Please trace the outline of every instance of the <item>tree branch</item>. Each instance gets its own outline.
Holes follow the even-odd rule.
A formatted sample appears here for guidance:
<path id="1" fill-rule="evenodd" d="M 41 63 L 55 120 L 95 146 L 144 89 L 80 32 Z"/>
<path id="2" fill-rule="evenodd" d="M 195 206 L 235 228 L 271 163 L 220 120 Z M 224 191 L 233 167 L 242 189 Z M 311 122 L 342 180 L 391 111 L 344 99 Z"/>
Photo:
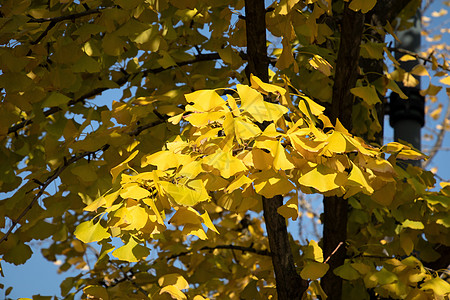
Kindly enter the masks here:
<path id="1" fill-rule="evenodd" d="M 285 219 L 278 213 L 277 209 L 283 205 L 283 195 L 278 195 L 271 198 L 263 197 L 262 201 L 267 234 L 272 255 L 272 262 L 274 269 L 278 299 L 283 300 L 289 300 L 302 299 L 304 293 L 308 287 L 308 282 L 302 279 L 297 272 L 289 240 Z M 266 35 L 266 25 L 265 18 L 266 12 L 263 0 L 245 0 L 245 13 L 247 48 L 247 56 L 248 64 L 246 69 L 246 73 L 248 77 L 252 74 L 258 77 L 264 82 L 269 82 L 268 70 L 269 60 L 267 56 Z M 261 124 L 262 129 L 267 126 Z"/>
<path id="2" fill-rule="evenodd" d="M 388 50 L 391 51 L 399 53 L 406 54 L 410 55 L 414 57 L 418 60 L 420 59 L 421 60 L 425 62 L 433 63 L 433 60 L 430 58 L 425 57 L 421 56 L 417 53 L 405 49 L 393 47 L 388 47 Z M 450 71 L 450 67 L 447 67 L 441 64 L 437 64 L 437 68 L 438 67 L 443 70 L 448 71 Z"/>
<path id="3" fill-rule="evenodd" d="M 114 7 L 102 7 L 104 8 L 89 9 L 89 10 L 78 13 L 66 15 L 50 18 L 32 18 L 27 22 L 30 23 L 38 23 L 53 22 L 55 23 L 64 21 L 69 20 L 73 21 L 75 19 L 90 15 L 99 13 L 103 10 L 112 8 Z"/>
<path id="4" fill-rule="evenodd" d="M 40 184 L 39 191 L 33 198 L 31 202 L 28 205 L 20 214 L 16 219 L 12 221 L 12 224 L 8 230 L 0 239 L 0 243 L 8 239 L 8 237 L 14 229 L 20 222 L 21 220 L 28 212 L 34 205 L 43 194 L 48 186 L 55 180 L 56 180 L 63 171 L 72 164 L 81 159 L 87 156 L 93 155 L 100 151 L 106 151 L 109 147 L 109 145 L 105 145 L 97 150 L 93 151 L 87 151 L 77 155 L 72 156 L 69 160 L 65 160 L 62 166 L 58 167 L 45 181 L 44 183 Z"/>
<path id="5" fill-rule="evenodd" d="M 194 63 L 212 60 L 220 59 L 219 53 L 210 53 L 208 54 L 203 54 L 195 56 L 193 59 L 177 63 L 177 65 L 165 69 L 161 67 L 153 69 L 149 69 L 139 72 L 132 74 L 127 74 L 115 81 L 116 85 L 123 86 L 130 79 L 134 78 L 140 74 L 146 77 L 150 74 L 156 74 L 176 67 L 180 67 Z M 110 88 L 97 88 L 81 96 L 76 99 L 73 99 L 68 102 L 68 106 L 73 106 L 78 103 L 83 102 L 88 99 L 99 95 Z M 12 126 L 8 130 L 8 134 L 15 133 L 23 128 L 28 125 L 32 124 L 34 120 L 28 119 L 21 122 Z M 52 107 L 44 112 L 44 116 L 47 117 L 56 113 L 63 110 L 59 107 Z"/>
<path id="6" fill-rule="evenodd" d="M 198 251 L 203 251 L 207 250 L 210 251 L 218 249 L 223 249 L 238 250 L 244 252 L 248 252 L 253 253 L 264 256 L 271 256 L 272 254 L 267 250 L 258 250 L 254 248 L 234 245 L 219 245 L 212 247 L 206 246 L 199 249 Z M 172 255 L 167 258 L 168 261 L 176 258 L 190 254 L 194 252 L 194 250 L 190 250 L 192 251 L 186 251 L 176 254 Z"/>

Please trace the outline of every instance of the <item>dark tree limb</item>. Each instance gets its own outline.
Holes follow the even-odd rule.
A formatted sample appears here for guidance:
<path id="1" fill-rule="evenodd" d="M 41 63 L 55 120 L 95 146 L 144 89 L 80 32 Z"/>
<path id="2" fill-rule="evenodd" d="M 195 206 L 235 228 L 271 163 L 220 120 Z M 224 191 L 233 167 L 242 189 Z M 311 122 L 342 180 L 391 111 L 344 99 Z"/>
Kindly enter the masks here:
<path id="1" fill-rule="evenodd" d="M 55 23 L 68 20 L 72 21 L 79 18 L 90 15 L 99 13 L 103 10 L 112 8 L 114 7 L 102 7 L 104 8 L 100 8 L 92 9 L 78 13 L 65 15 L 60 16 L 51 18 L 32 18 L 27 22 L 30 23 L 38 23 L 53 22 Z"/>
<path id="2" fill-rule="evenodd" d="M 266 227 L 275 275 L 278 299 L 283 300 L 288 300 L 301 299 L 303 294 L 308 287 L 307 281 L 301 279 L 296 270 L 290 245 L 285 219 L 276 210 L 283 205 L 283 198 L 280 194 L 271 198 L 263 197 L 263 208 Z M 246 70 L 248 75 L 253 74 L 258 77 L 264 82 L 268 82 L 268 72 L 269 60 L 267 56 L 266 38 L 265 9 L 264 0 L 245 0 L 245 7 L 246 34 L 247 40 L 247 57 L 248 65 Z"/>
<path id="3" fill-rule="evenodd" d="M 122 86 L 127 83 L 129 79 L 142 74 L 143 77 L 146 77 L 151 74 L 155 74 L 160 73 L 166 70 L 172 69 L 176 67 L 181 67 L 187 65 L 205 61 L 221 59 L 218 53 L 210 53 L 208 54 L 201 54 L 196 56 L 192 59 L 186 61 L 178 62 L 177 65 L 171 67 L 167 69 L 161 68 L 149 69 L 133 74 L 127 74 L 115 81 L 118 86 Z M 68 106 L 74 106 L 75 104 L 84 102 L 85 100 L 102 94 L 102 93 L 111 88 L 97 88 L 75 99 L 73 99 L 68 102 Z M 32 124 L 34 120 L 28 119 L 29 120 L 24 120 L 12 126 L 8 130 L 8 134 L 15 133 L 23 128 L 28 125 Z M 63 110 L 59 107 L 52 107 L 42 113 L 47 117 L 56 113 Z"/>
<path id="4" fill-rule="evenodd" d="M 267 250 L 259 250 L 252 247 L 248 247 L 236 245 L 217 245 L 213 247 L 206 246 L 199 249 L 198 251 L 211 251 L 217 249 L 222 249 L 237 250 L 245 253 L 246 252 L 253 253 L 264 256 L 271 256 L 272 254 Z M 190 254 L 194 252 L 194 250 L 190 250 L 192 251 L 186 251 L 176 254 L 172 255 L 167 258 L 167 260 L 171 260 L 176 258 Z"/>
<path id="5" fill-rule="evenodd" d="M 331 121 L 335 124 L 337 119 L 350 131 L 352 127 L 352 109 L 354 96 L 350 93 L 350 89 L 355 86 L 358 74 L 358 65 L 360 46 L 364 25 L 364 15 L 360 12 L 354 12 L 348 8 L 347 2 L 343 12 L 340 43 L 336 65 L 331 110 L 329 114 Z M 322 279 L 321 285 L 327 295 L 329 300 L 335 300 L 342 299 L 342 279 L 332 271 L 344 263 L 346 256 L 346 247 L 341 245 L 346 242 L 347 234 L 348 201 L 342 197 L 333 196 L 331 197 L 324 197 L 323 234 L 323 247 L 324 257 L 329 257 L 329 261 L 330 269 Z"/>

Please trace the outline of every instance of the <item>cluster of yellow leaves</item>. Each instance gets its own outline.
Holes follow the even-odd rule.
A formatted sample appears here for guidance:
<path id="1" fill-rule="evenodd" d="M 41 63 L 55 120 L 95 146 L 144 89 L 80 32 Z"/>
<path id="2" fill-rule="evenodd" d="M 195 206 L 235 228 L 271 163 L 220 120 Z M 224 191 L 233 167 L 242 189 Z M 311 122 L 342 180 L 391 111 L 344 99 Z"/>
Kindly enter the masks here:
<path id="1" fill-rule="evenodd" d="M 256 77 L 251 77 L 252 86 L 239 85 L 224 96 L 220 96 L 217 90 L 201 90 L 186 95 L 187 105 L 184 113 L 172 117 L 170 121 L 176 123 L 181 122 L 185 125 L 182 134 L 167 142 L 163 150 L 141 156 L 141 167 L 147 171 L 130 175 L 123 172 L 128 169 L 128 163 L 138 155 L 137 150 L 110 172 L 115 178 L 120 176 L 120 189 L 99 198 L 86 207 L 86 211 L 98 212 L 97 217 L 78 226 L 75 235 L 84 242 L 100 241 L 113 237 L 120 237 L 125 244 L 112 252 L 113 256 L 125 261 L 136 262 L 149 255 L 149 251 L 145 245 L 146 241 L 160 237 L 168 225 L 182 227 L 182 234 L 204 240 L 214 232 L 218 232 L 203 204 L 212 201 L 222 209 L 239 212 L 257 208 L 261 198 L 287 194 L 299 189 L 306 193 L 317 193 L 341 196 L 348 198 L 360 193 L 373 196 L 380 204 L 388 205 L 393 198 L 392 187 L 397 173 L 394 167 L 396 158 L 405 159 L 421 159 L 423 155 L 410 147 L 396 143 L 391 143 L 380 149 L 368 145 L 361 139 L 353 136 L 338 122 L 335 127 L 323 113 L 324 108 L 302 94 L 290 95 L 285 88 L 277 85 L 264 83 Z M 328 266 L 314 255 L 306 260 L 301 276 L 306 279 L 316 280 L 326 273 Z M 292 198 L 277 211 L 286 218 L 296 219 L 298 215 L 298 199 Z M 297 97 L 299 105 L 288 108 L 278 103 L 291 97 Z M 180 293 L 170 287 L 163 291 L 171 293 Z M 170 220 L 166 221 L 167 213 L 172 214 Z M 387 154 L 391 154 L 388 160 L 382 157 Z"/>

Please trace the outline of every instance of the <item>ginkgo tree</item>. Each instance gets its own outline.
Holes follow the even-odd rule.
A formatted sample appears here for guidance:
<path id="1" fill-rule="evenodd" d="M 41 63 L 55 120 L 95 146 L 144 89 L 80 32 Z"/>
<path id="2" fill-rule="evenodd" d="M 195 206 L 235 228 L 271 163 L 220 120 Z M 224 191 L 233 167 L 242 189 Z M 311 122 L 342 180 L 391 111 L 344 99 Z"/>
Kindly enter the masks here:
<path id="1" fill-rule="evenodd" d="M 0 141 L 0 187 L 8 195 L 0 200 L 0 260 L 18 265 L 32 257 L 31 242 L 45 239 L 42 255 L 50 261 L 61 261 L 60 272 L 78 268 L 79 275 L 68 277 L 60 284 L 62 298 L 123 299 L 449 299 L 448 273 L 450 241 L 449 224 L 450 182 L 437 182 L 433 173 L 409 162 L 427 160 L 427 156 L 412 146 L 396 142 L 383 145 L 381 124 L 388 91 L 408 100 L 402 88 L 417 85 L 416 76 L 436 76 L 443 85 L 450 84 L 448 63 L 437 47 L 433 53 L 413 53 L 386 45 L 386 37 L 410 26 L 408 19 L 415 14 L 422 1 L 404 0 L 286 0 L 276 1 L 250 0 L 115 0 L 56 1 L 4 0 L 0 8 L 1 70 Z M 300 200 L 307 194 L 323 195 L 323 237 L 303 243 L 287 227 L 301 215 Z M 421 60 L 430 62 L 429 70 L 420 65 L 407 73 L 394 57 L 393 52 L 406 54 L 400 60 Z M 96 97 L 108 90 L 121 88 L 118 96 L 105 104 Z M 441 88 L 430 83 L 423 96 L 435 97 Z M 7 298 L 12 288 L 3 286 Z"/>

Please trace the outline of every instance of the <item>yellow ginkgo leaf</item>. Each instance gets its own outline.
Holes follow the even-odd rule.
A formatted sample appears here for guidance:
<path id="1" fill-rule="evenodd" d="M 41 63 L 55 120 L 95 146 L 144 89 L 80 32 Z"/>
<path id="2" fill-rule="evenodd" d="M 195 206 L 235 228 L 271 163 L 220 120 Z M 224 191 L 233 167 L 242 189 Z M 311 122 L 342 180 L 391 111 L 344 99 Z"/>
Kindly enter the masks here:
<path id="1" fill-rule="evenodd" d="M 151 165 L 157 166 L 158 170 L 167 170 L 171 168 L 175 168 L 180 166 L 186 164 L 192 160 L 189 155 L 180 154 L 176 154 L 172 151 L 158 151 L 158 152 L 148 155 L 143 156 L 141 160 L 141 168 Z"/>
<path id="2" fill-rule="evenodd" d="M 445 77 L 439 81 L 442 83 L 448 85 L 450 85 L 450 76 L 447 76 Z"/>
<path id="3" fill-rule="evenodd" d="M 169 182 L 165 182 L 161 181 L 160 185 L 171 200 L 175 201 L 179 205 L 192 206 L 200 202 L 206 201 L 210 198 L 203 184 L 202 180 L 197 179 L 189 181 L 186 185 L 177 185 Z"/>
<path id="4" fill-rule="evenodd" d="M 317 262 L 321 263 L 324 261 L 323 252 L 322 250 L 316 241 L 312 240 L 311 240 L 308 245 L 302 248 L 303 252 L 303 257 L 306 259 L 313 260 Z"/>
<path id="5" fill-rule="evenodd" d="M 281 206 L 277 209 L 277 212 L 281 215 L 286 219 L 287 219 L 291 218 L 294 222 L 297 219 L 299 214 L 298 209 L 298 199 L 294 197 L 295 198 L 290 199 L 287 203 Z"/>
<path id="6" fill-rule="evenodd" d="M 317 280 L 317 279 L 322 277 L 325 275 L 329 268 L 328 264 L 312 261 L 307 261 L 305 265 L 300 273 L 300 276 L 305 280 Z"/>
<path id="7" fill-rule="evenodd" d="M 201 224 L 186 224 L 183 229 L 182 234 L 185 235 L 192 235 L 196 236 L 202 240 L 206 240 L 207 238 L 207 236 Z"/>
<path id="8" fill-rule="evenodd" d="M 252 86 L 256 89 L 264 91 L 264 92 L 278 94 L 283 95 L 287 92 L 286 91 L 285 89 L 281 87 L 276 85 L 263 82 L 262 80 L 252 74 L 250 79 Z"/>
<path id="9" fill-rule="evenodd" d="M 443 297 L 442 296 L 450 294 L 450 284 L 446 281 L 439 277 L 434 277 L 433 279 L 425 281 L 421 286 L 422 291 L 423 290 L 431 290 L 433 291 L 435 295 L 439 296 Z"/>
<path id="10" fill-rule="evenodd" d="M 241 101 L 241 109 L 245 112 L 249 113 L 256 121 L 261 123 L 264 121 L 276 121 L 284 114 L 288 112 L 287 108 L 281 105 L 270 103 L 264 100 L 262 95 L 257 91 L 248 86 L 238 84 L 237 88 Z"/>
<path id="11" fill-rule="evenodd" d="M 175 213 L 169 221 L 169 223 L 175 225 L 175 226 L 179 226 L 187 224 L 201 224 L 201 217 L 199 213 L 197 211 L 190 207 L 180 207 Z"/>
<path id="12" fill-rule="evenodd" d="M 252 181 L 250 178 L 248 178 L 246 174 L 241 174 L 234 180 L 230 184 L 225 190 L 226 193 L 230 193 L 239 188 L 243 187 L 244 189 L 253 182 Z"/>
<path id="13" fill-rule="evenodd" d="M 181 300 L 187 300 L 187 298 L 185 294 L 177 288 L 175 286 L 169 285 L 167 286 L 166 286 L 161 289 L 159 294 L 168 293 L 171 297 L 172 299 Z"/>
<path id="14" fill-rule="evenodd" d="M 269 139 L 260 140 L 255 143 L 255 147 L 268 150 L 273 157 L 273 166 L 275 170 L 287 170 L 292 169 L 296 166 L 290 161 L 286 152 L 280 141 Z"/>
<path id="15" fill-rule="evenodd" d="M 225 152 L 220 149 L 219 148 L 216 152 L 208 156 L 203 159 L 203 163 L 213 167 L 217 169 L 224 178 L 228 178 L 234 175 L 247 169 L 243 162 L 235 157 L 229 152 Z"/>
<path id="16" fill-rule="evenodd" d="M 410 73 L 414 75 L 421 76 L 426 76 L 430 77 L 430 76 L 427 70 L 424 65 L 420 64 L 418 64 L 412 69 Z"/>
<path id="17" fill-rule="evenodd" d="M 320 192 L 325 192 L 340 188 L 346 183 L 347 179 L 347 175 L 344 173 L 339 173 L 321 164 L 319 165 L 300 177 L 298 181 L 301 185 L 314 188 Z"/>
<path id="18" fill-rule="evenodd" d="M 314 69 L 318 70 L 322 73 L 327 76 L 330 76 L 332 67 L 325 59 L 320 56 L 315 54 L 309 61 L 309 63 Z"/>
<path id="19" fill-rule="evenodd" d="M 130 198 L 138 200 L 146 197 L 150 196 L 150 192 L 146 189 L 140 187 L 138 183 L 127 183 L 127 184 L 123 186 L 121 191 L 120 192 L 120 196 L 124 199 Z"/>
<path id="20" fill-rule="evenodd" d="M 162 287 L 168 286 L 169 285 L 174 286 L 178 289 L 181 290 L 190 288 L 189 287 L 189 285 L 185 278 L 181 275 L 177 273 L 170 273 L 172 274 L 168 274 L 161 276 L 158 280 L 158 284 Z"/>
<path id="21" fill-rule="evenodd" d="M 284 176 L 279 173 L 272 170 L 268 170 L 256 173 L 251 175 L 251 178 L 254 179 L 254 183 L 255 191 L 259 194 L 267 198 L 275 197 L 273 196 L 278 195 L 283 195 L 294 189 L 294 185 Z"/>
<path id="22" fill-rule="evenodd" d="M 92 220 L 81 223 L 81 224 L 78 225 L 74 233 L 76 237 L 80 240 L 85 243 L 88 243 L 96 241 L 100 241 L 102 240 L 110 237 L 110 235 L 107 230 L 107 229 L 103 227 L 100 223 L 100 221 L 96 223 L 92 222 L 94 221 Z"/>
<path id="23" fill-rule="evenodd" d="M 200 90 L 192 93 L 186 94 L 185 97 L 188 103 L 194 103 L 191 105 L 186 105 L 186 111 L 199 112 L 209 112 L 215 109 L 224 105 L 225 101 L 217 94 L 215 90 Z"/>
<path id="24" fill-rule="evenodd" d="M 219 234 L 218 230 L 216 228 L 212 222 L 207 211 L 204 212 L 206 213 L 204 213 L 200 216 L 203 220 L 203 222 L 207 228 Z"/>
<path id="25" fill-rule="evenodd" d="M 352 162 L 351 161 L 352 167 L 350 174 L 348 178 L 347 185 L 355 187 L 357 187 L 362 191 L 367 194 L 372 194 L 374 190 L 373 189 L 369 184 L 366 177 L 363 173 L 363 172 L 357 165 Z"/>
<path id="26" fill-rule="evenodd" d="M 124 170 L 128 168 L 129 168 L 128 163 L 130 161 L 137 155 L 139 151 L 137 150 L 136 150 L 126 159 L 121 163 L 113 168 L 112 168 L 110 172 L 113 178 L 112 177 L 112 182 L 114 182 L 118 175 Z"/>
<path id="27" fill-rule="evenodd" d="M 128 243 L 112 252 L 112 255 L 117 258 L 128 262 L 136 262 L 149 255 L 150 254 L 150 250 L 146 247 L 139 244 L 135 238 L 131 237 L 130 238 L 128 242 Z"/>

